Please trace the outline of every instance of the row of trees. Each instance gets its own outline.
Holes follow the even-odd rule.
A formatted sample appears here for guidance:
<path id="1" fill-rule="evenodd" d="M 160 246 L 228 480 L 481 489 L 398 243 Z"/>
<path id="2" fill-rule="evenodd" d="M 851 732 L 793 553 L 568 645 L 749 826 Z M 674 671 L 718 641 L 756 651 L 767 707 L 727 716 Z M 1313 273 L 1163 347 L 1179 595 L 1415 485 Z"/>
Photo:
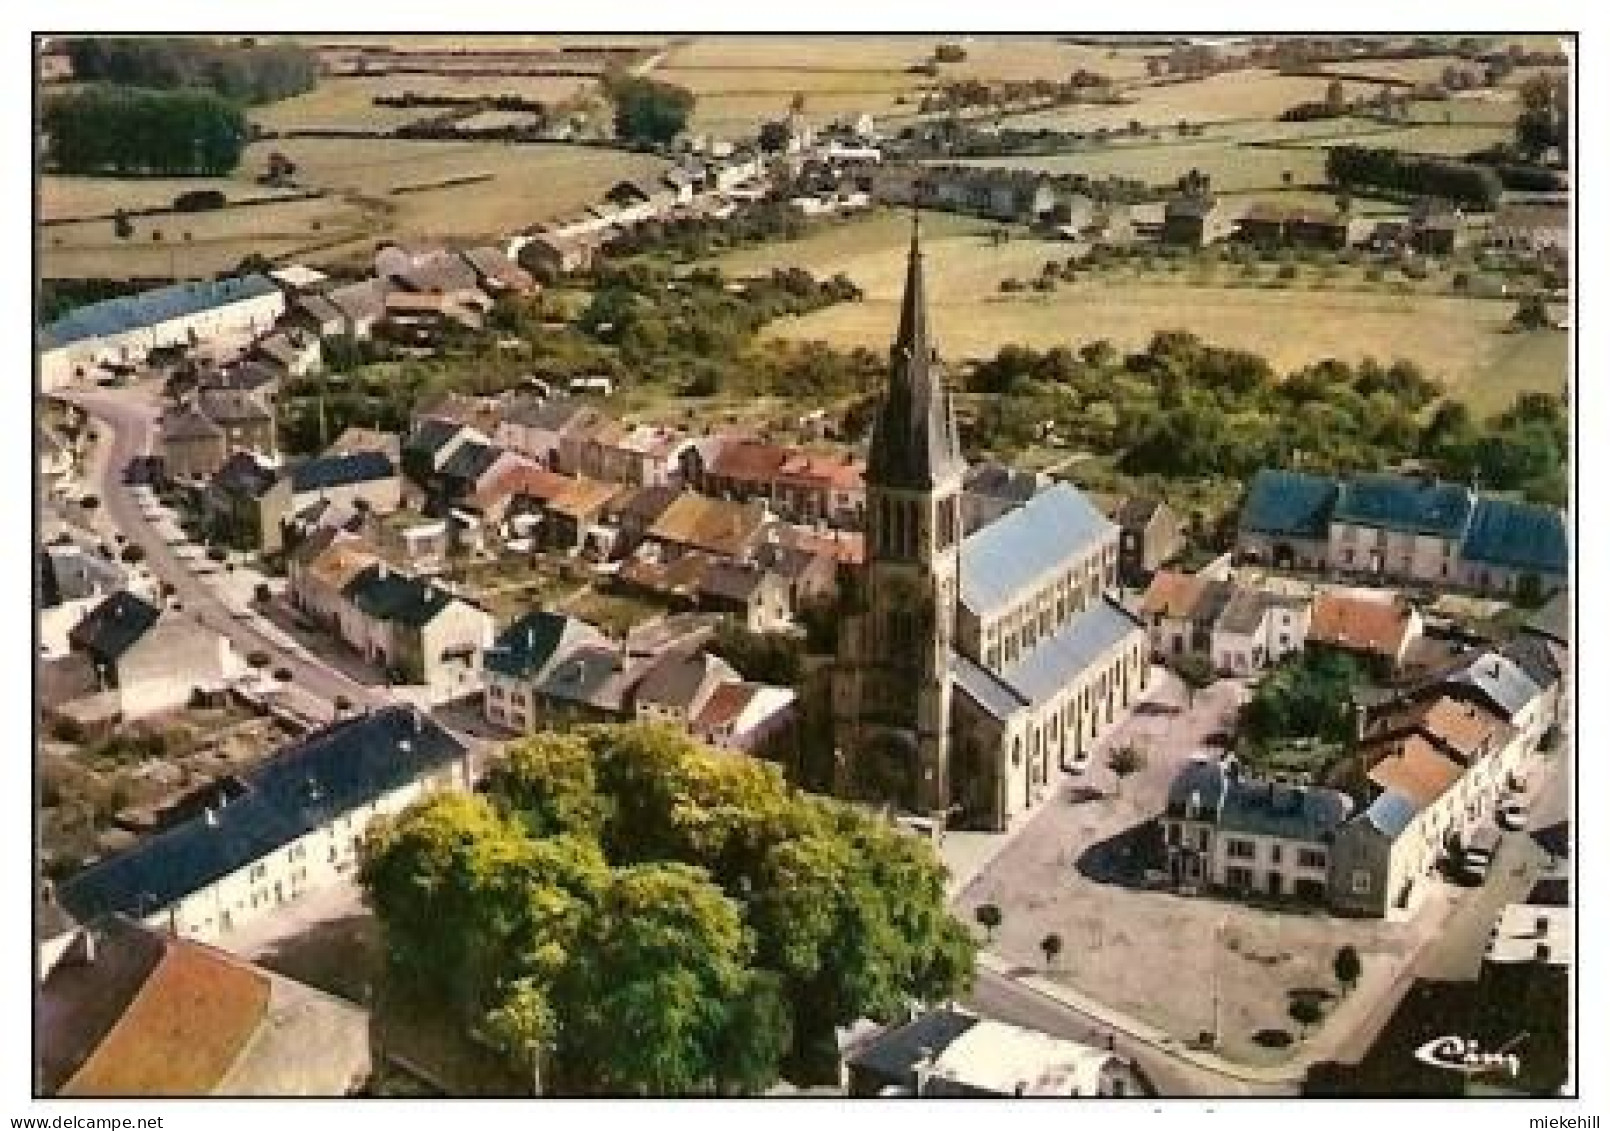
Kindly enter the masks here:
<path id="1" fill-rule="evenodd" d="M 312 90 L 318 81 L 319 67 L 317 56 L 306 47 L 286 42 L 263 44 L 251 41 L 224 42 L 201 38 L 149 37 L 88 37 L 69 40 L 66 46 L 76 79 L 155 89 L 206 88 L 231 101 L 251 106 L 284 99 Z"/>
<path id="2" fill-rule="evenodd" d="M 1400 360 L 1385 366 L 1369 357 L 1354 366 L 1331 358 L 1282 377 L 1259 354 L 1210 346 L 1188 332 L 1157 333 L 1145 351 L 1123 356 L 1106 341 L 1091 342 L 1077 352 L 1060 347 L 1045 352 L 1009 345 L 968 373 L 968 391 L 985 395 L 975 429 L 979 440 L 1004 456 L 1033 443 L 1049 428 L 1072 444 L 1115 459 L 1123 472 L 1172 479 L 1243 478 L 1264 466 L 1295 466 L 1326 472 L 1379 468 L 1411 459 L 1424 460 L 1452 479 L 1479 478 L 1485 487 L 1521 491 L 1537 501 L 1562 504 L 1566 496 L 1567 411 L 1562 398 L 1544 393 L 1522 394 L 1510 409 L 1480 423 L 1463 403 L 1443 400 L 1443 388 L 1411 362 Z"/>
<path id="3" fill-rule="evenodd" d="M 1419 197 L 1428 196 L 1458 202 L 1480 210 L 1492 210 L 1499 202 L 1503 186 L 1497 174 L 1490 168 L 1469 162 L 1404 153 L 1395 149 L 1342 145 L 1330 149 L 1327 154 L 1326 176 L 1333 185 L 1352 190 L 1382 191 Z"/>
<path id="4" fill-rule="evenodd" d="M 41 128 L 48 141 L 47 161 L 60 172 L 183 175 L 224 175 L 236 168 L 249 136 L 245 119 L 237 106 L 211 91 L 192 89 L 164 91 L 101 85 L 94 85 L 49 98 L 42 111 Z"/>
<path id="5" fill-rule="evenodd" d="M 366 853 L 361 880 L 384 928 L 392 982 L 451 1011 L 520 1066 L 540 1065 L 546 1090 L 574 1094 L 741 1094 L 762 1091 L 785 1071 L 798 1080 L 836 1071 L 835 1027 L 863 1016 L 892 1021 L 914 1001 L 946 1000 L 965 991 L 971 977 L 976 944 L 945 908 L 943 869 L 929 847 L 855 807 L 794 792 L 775 769 L 757 761 L 720 758 L 666 727 L 619 726 L 537 736 L 504 748 L 479 795 L 440 795 L 375 830 Z"/>

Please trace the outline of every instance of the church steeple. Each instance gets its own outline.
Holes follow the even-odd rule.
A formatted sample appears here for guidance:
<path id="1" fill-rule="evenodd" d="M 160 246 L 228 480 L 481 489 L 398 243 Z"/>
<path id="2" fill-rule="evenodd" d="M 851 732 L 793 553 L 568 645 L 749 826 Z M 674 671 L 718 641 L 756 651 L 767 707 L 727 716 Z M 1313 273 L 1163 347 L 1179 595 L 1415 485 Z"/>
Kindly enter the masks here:
<path id="1" fill-rule="evenodd" d="M 964 469 L 950 397 L 944 387 L 942 367 L 930 341 L 919 223 L 915 213 L 906 280 L 897 335 L 891 350 L 889 383 L 875 425 L 867 479 L 884 486 L 907 490 L 927 490 L 959 476 Z"/>

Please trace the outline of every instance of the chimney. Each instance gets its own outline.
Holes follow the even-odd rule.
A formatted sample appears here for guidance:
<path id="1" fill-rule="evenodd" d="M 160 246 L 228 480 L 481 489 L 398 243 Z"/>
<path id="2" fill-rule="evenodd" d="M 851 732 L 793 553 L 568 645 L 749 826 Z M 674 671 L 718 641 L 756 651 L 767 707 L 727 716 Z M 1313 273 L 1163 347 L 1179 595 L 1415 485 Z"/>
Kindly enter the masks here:
<path id="1" fill-rule="evenodd" d="M 203 815 L 205 823 L 210 827 L 217 827 L 217 813 L 213 807 L 209 806 L 204 809 Z"/>
<path id="2" fill-rule="evenodd" d="M 919 1098 L 923 1096 L 927 1085 L 934 1073 L 935 1055 L 932 1049 L 925 1046 L 918 1049 L 918 1057 L 913 1064 L 914 1084 L 914 1095 Z"/>

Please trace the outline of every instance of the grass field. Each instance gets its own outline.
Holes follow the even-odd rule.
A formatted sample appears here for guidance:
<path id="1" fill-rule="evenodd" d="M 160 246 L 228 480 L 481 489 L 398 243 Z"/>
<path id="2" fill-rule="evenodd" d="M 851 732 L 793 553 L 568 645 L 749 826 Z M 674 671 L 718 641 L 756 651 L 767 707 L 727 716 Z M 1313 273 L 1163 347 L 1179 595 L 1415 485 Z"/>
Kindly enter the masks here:
<path id="1" fill-rule="evenodd" d="M 883 116 L 912 114 L 923 90 L 954 80 L 1064 79 L 1082 67 L 1128 81 L 1144 74 L 1146 51 L 1138 49 L 1099 49 L 1058 43 L 1050 37 L 797 36 L 705 36 L 671 50 L 654 72 L 656 77 L 688 87 L 698 95 L 693 127 L 722 134 L 751 130 L 758 119 L 781 116 L 794 92 L 806 95 L 806 117 L 818 123 L 862 112 Z M 942 65 L 936 78 L 912 73 L 907 69 L 930 60 L 935 46 L 946 41 L 962 43 L 968 56 L 960 63 Z"/>
<path id="2" fill-rule="evenodd" d="M 1042 170 L 1057 173 L 1082 173 L 1098 177 L 1113 175 L 1138 179 L 1152 185 L 1173 185 L 1185 171 L 1195 168 L 1211 177 L 1215 190 L 1231 192 L 1281 188 L 1284 174 L 1289 171 L 1297 184 L 1320 183 L 1323 179 L 1324 155 L 1322 149 L 1277 149 L 1252 147 L 1221 139 L 1136 145 L 1118 144 L 1095 151 L 1044 156 L 978 159 L 961 163 Z"/>
<path id="3" fill-rule="evenodd" d="M 413 74 L 365 77 L 324 77 L 314 90 L 298 97 L 252 109 L 251 119 L 266 128 L 273 130 L 323 128 L 391 129 L 440 111 L 427 107 L 402 108 L 373 105 L 375 96 L 411 92 L 428 95 L 445 94 L 463 97 L 514 95 L 554 103 L 597 85 L 590 80 L 572 77 L 453 78 Z"/>
<path id="4" fill-rule="evenodd" d="M 619 178 L 655 174 L 666 162 L 652 156 L 581 146 L 353 139 L 287 139 L 250 145 L 234 180 L 178 182 L 52 177 L 45 184 L 46 207 L 57 215 L 168 203 L 181 188 L 218 187 L 233 196 L 260 195 L 263 191 L 250 180 L 274 148 L 297 162 L 299 183 L 331 190 L 330 198 L 200 214 L 137 219 L 135 238 L 116 240 L 109 221 L 56 226 L 43 232 L 41 256 L 44 277 L 163 275 L 173 266 L 183 274 L 212 273 L 232 266 L 254 250 L 271 257 L 301 254 L 312 264 L 367 256 L 379 238 L 464 240 L 500 237 L 591 203 Z M 396 195 L 395 188 L 484 173 L 493 174 L 491 181 Z M 161 243 L 150 240 L 153 228 L 164 232 Z"/>
<path id="5" fill-rule="evenodd" d="M 1459 155 L 1484 148 L 1498 142 L 1513 139 L 1513 129 L 1508 123 L 1496 122 L 1489 124 L 1428 124 L 1388 130 L 1370 128 L 1353 137 L 1324 139 L 1302 139 L 1291 142 L 1292 146 L 1321 148 L 1346 143 L 1434 154 Z"/>
<path id="6" fill-rule="evenodd" d="M 130 178 L 66 176 L 48 174 L 39 178 L 39 218 L 49 220 L 112 214 L 118 207 L 133 210 L 169 206 L 179 194 L 193 190 L 213 189 L 224 192 L 227 199 L 239 199 L 278 195 L 277 191 L 250 183 L 249 179 L 225 178 Z"/>
<path id="7" fill-rule="evenodd" d="M 1045 348 L 1107 338 L 1122 348 L 1140 348 L 1159 330 L 1184 328 L 1214 343 L 1257 351 L 1282 372 L 1329 356 L 1347 359 L 1408 357 L 1448 383 L 1449 389 L 1483 410 L 1503 405 L 1520 389 L 1557 390 L 1566 373 L 1565 334 L 1511 335 L 1504 332 L 1513 304 L 1432 294 L 1231 287 L 1105 276 L 1062 286 L 1054 295 L 1003 296 L 997 288 L 1002 277 L 1032 278 L 1044 262 L 1066 258 L 1066 247 L 1023 239 L 993 248 L 976 221 L 938 216 L 923 221 L 928 290 L 939 349 L 952 359 L 992 354 L 1001 344 L 1016 342 Z M 842 346 L 886 347 L 896 326 L 909 224 L 904 216 L 886 213 L 792 243 L 737 252 L 719 261 L 723 269 L 740 274 L 793 263 L 820 274 L 843 270 L 866 291 L 866 300 L 775 323 L 767 333 L 795 340 L 821 339 Z"/>

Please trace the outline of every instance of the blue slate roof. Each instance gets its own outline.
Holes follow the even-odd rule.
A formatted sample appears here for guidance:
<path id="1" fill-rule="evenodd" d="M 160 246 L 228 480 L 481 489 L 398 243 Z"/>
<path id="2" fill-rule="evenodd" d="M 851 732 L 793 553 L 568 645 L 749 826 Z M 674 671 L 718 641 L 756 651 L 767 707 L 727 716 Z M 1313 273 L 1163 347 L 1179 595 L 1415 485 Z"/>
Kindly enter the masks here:
<path id="1" fill-rule="evenodd" d="M 403 446 L 406 451 L 424 453 L 434 456 L 445 444 L 462 430 L 463 426 L 455 422 L 433 417 L 426 417 L 420 421 L 406 440 Z"/>
<path id="2" fill-rule="evenodd" d="M 1060 568 L 1116 528 L 1081 492 L 1066 483 L 1059 483 L 1035 495 L 1028 502 L 967 537 L 961 545 L 961 599 L 976 614 L 987 614 L 1022 598 L 1045 575 Z"/>
<path id="3" fill-rule="evenodd" d="M 952 672 L 957 687 L 983 710 L 996 719 L 1003 720 L 1026 705 L 1026 700 L 1014 689 L 989 671 L 962 654 L 952 653 Z"/>
<path id="4" fill-rule="evenodd" d="M 1420 809 L 1414 801 L 1399 792 L 1387 791 L 1375 800 L 1362 815 L 1362 819 L 1391 839 L 1401 834 L 1414 819 Z"/>
<path id="5" fill-rule="evenodd" d="M 551 699 L 582 704 L 601 709 L 614 710 L 622 707 L 626 682 L 620 667 L 621 658 L 617 648 L 587 645 L 576 649 L 546 673 L 537 685 L 536 691 Z"/>
<path id="6" fill-rule="evenodd" d="M 499 448 L 476 441 L 467 441 L 454 449 L 440 469 L 440 474 L 444 477 L 472 482 L 479 479 L 496 461 L 503 453 Z"/>
<path id="7" fill-rule="evenodd" d="M 1039 703 L 1050 699 L 1078 677 L 1096 656 L 1106 651 L 1130 634 L 1141 630 L 1140 624 L 1129 613 L 1106 598 L 1087 608 L 1051 635 L 1043 639 L 1023 658 L 1002 672 L 1002 677 L 1026 702 Z"/>
<path id="8" fill-rule="evenodd" d="M 1313 843 L 1325 841 L 1349 816 L 1353 802 L 1344 794 L 1328 788 L 1285 786 L 1266 780 L 1228 774 L 1218 760 L 1202 760 L 1186 763 L 1169 786 L 1167 815 L 1176 818 L 1189 818 L 1189 805 L 1194 800 L 1199 808 L 1199 819 L 1213 821 L 1220 830 Z"/>
<path id="9" fill-rule="evenodd" d="M 928 1057 L 936 1057 L 978 1022 L 979 1018 L 948 1009 L 939 1009 L 924 1014 L 903 1025 L 889 1028 L 852 1052 L 848 1058 L 851 1065 L 889 1085 L 908 1083 L 918 1063 Z"/>
<path id="10" fill-rule="evenodd" d="M 1569 549 L 1563 513 L 1558 508 L 1484 497 L 1477 505 L 1461 550 L 1461 560 L 1564 577 L 1568 569 Z"/>
<path id="11" fill-rule="evenodd" d="M 39 340 L 41 348 L 48 349 L 81 341 L 118 334 L 274 293 L 278 288 L 264 275 L 252 274 L 223 280 L 187 282 L 92 304 L 71 311 L 42 329 Z"/>
<path id="12" fill-rule="evenodd" d="M 86 652 L 100 663 L 113 664 L 157 622 L 160 614 L 157 608 L 124 589 L 110 595 L 86 615 L 69 633 L 69 642 L 72 649 Z"/>
<path id="13" fill-rule="evenodd" d="M 1330 512 L 1336 497 L 1336 484 L 1326 477 L 1266 468 L 1255 475 L 1242 510 L 1240 524 L 1243 531 L 1255 533 L 1303 538 L 1323 538 L 1327 536 Z"/>
<path id="14" fill-rule="evenodd" d="M 417 627 L 428 624 L 455 599 L 448 591 L 425 581 L 374 564 L 359 573 L 349 582 L 344 591 L 363 612 L 377 619 Z"/>
<path id="15" fill-rule="evenodd" d="M 306 461 L 292 468 L 289 473 L 293 492 L 298 494 L 331 489 L 337 487 L 385 479 L 395 476 L 396 469 L 386 453 L 375 451 L 362 451 L 347 454 L 317 457 Z"/>
<path id="16" fill-rule="evenodd" d="M 515 679 L 527 678 L 543 669 L 562 652 L 568 651 L 579 643 L 600 641 L 601 636 L 590 624 L 562 613 L 537 611 L 526 614 L 512 623 L 498 635 L 492 648 L 483 653 L 483 667 L 488 671 Z"/>
<path id="17" fill-rule="evenodd" d="M 1344 794 L 1330 788 L 1284 786 L 1265 781 L 1242 777 L 1227 783 L 1218 825 L 1221 830 L 1313 843 L 1326 841 L 1351 813 L 1352 800 Z"/>
<path id="18" fill-rule="evenodd" d="M 1385 474 L 1356 475 L 1340 485 L 1333 513 L 1334 521 L 1458 539 L 1472 510 L 1472 493 L 1463 485 Z"/>
<path id="19" fill-rule="evenodd" d="M 75 876 L 59 889 L 59 901 L 79 922 L 118 912 L 143 917 L 240 869 L 329 822 L 333 817 L 362 807 L 426 775 L 437 772 L 463 756 L 464 748 L 433 721 L 405 706 L 392 706 L 332 725 L 283 750 L 243 776 L 244 791 L 214 811 L 214 824 L 200 816 L 159 834 Z"/>

